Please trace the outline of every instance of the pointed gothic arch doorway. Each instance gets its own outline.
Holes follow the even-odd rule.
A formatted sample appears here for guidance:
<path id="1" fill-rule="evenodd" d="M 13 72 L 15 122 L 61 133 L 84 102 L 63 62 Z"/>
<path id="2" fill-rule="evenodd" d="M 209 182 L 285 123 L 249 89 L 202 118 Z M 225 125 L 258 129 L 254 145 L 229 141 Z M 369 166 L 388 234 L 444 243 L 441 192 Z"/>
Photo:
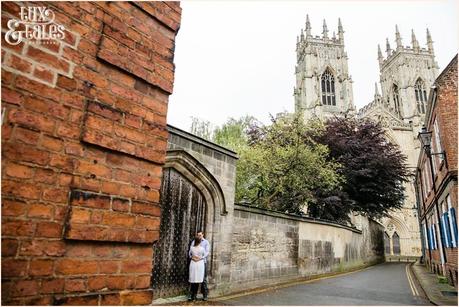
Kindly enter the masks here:
<path id="1" fill-rule="evenodd" d="M 188 249 L 192 239 L 197 230 L 203 230 L 211 244 L 211 256 L 212 254 L 213 238 L 216 232 L 214 230 L 215 212 L 226 213 L 226 206 L 221 188 L 216 180 L 205 167 L 189 154 L 182 150 L 172 150 L 167 152 L 166 163 L 163 169 L 163 177 L 161 189 L 161 214 L 160 237 L 154 248 L 154 257 L 152 283 L 155 298 L 171 297 L 185 294 L 188 289 Z M 212 256 L 208 261 L 208 276 L 212 277 Z"/>

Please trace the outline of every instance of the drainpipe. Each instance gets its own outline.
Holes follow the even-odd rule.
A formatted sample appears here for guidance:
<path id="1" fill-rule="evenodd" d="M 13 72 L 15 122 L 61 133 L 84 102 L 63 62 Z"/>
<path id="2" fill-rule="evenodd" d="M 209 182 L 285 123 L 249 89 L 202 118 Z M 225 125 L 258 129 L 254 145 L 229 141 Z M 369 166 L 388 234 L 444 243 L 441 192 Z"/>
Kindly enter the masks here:
<path id="1" fill-rule="evenodd" d="M 421 264 L 423 264 L 425 260 L 426 255 L 425 254 L 425 238 L 423 228 L 422 229 L 421 216 L 419 190 L 417 183 L 418 176 L 420 172 L 419 168 L 416 168 L 416 175 L 413 183 L 415 188 L 416 202 L 416 207 L 418 215 L 418 222 L 420 231 L 421 243 L 422 259 Z M 423 206 L 425 209 L 425 206 L 423 202 Z"/>

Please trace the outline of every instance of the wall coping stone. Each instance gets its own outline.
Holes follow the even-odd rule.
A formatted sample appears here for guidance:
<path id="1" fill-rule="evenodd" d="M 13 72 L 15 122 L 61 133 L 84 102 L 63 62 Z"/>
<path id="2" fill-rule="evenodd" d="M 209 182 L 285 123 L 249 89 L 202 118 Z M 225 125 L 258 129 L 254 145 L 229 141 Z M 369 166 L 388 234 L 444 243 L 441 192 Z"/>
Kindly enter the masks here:
<path id="1" fill-rule="evenodd" d="M 209 148 L 213 150 L 221 153 L 230 157 L 234 159 L 239 159 L 237 153 L 231 150 L 204 139 L 195 135 L 178 128 L 172 126 L 168 124 L 167 127 L 169 133 L 172 134 L 180 136 L 193 142 Z"/>
<path id="2" fill-rule="evenodd" d="M 362 234 L 362 231 L 357 229 L 358 228 L 348 226 L 330 221 L 318 219 L 310 217 L 295 215 L 293 214 L 283 213 L 267 209 L 257 208 L 250 206 L 239 204 L 234 204 L 234 210 L 244 211 L 252 213 L 265 215 L 273 217 L 277 217 L 286 219 L 299 221 L 318 224 L 326 225 L 334 227 L 341 228 L 360 234 Z"/>

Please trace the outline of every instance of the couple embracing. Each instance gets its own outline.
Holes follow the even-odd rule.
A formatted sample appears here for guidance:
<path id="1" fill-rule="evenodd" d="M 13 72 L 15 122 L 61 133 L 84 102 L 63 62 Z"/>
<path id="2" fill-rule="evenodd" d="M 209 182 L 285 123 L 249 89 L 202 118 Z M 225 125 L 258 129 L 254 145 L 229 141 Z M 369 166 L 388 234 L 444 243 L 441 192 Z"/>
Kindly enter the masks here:
<path id="1" fill-rule="evenodd" d="M 191 258 L 189 270 L 190 294 L 188 298 L 189 302 L 195 300 L 198 290 L 199 285 L 201 285 L 201 291 L 203 295 L 203 300 L 207 301 L 208 292 L 207 281 L 207 258 L 210 252 L 210 246 L 209 242 L 205 239 L 202 231 L 198 231 L 194 239 L 191 243 L 189 250 L 189 258 Z"/>

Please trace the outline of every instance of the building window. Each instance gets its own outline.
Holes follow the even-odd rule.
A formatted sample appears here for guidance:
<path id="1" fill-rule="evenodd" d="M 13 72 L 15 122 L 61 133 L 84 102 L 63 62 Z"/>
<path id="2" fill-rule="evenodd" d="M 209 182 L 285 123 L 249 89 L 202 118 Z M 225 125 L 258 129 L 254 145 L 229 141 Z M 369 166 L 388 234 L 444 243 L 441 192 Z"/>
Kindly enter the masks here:
<path id="1" fill-rule="evenodd" d="M 329 105 L 336 106 L 335 84 L 334 77 L 330 70 L 327 68 L 321 77 L 321 84 L 322 100 L 322 104 L 325 105 Z"/>
<path id="2" fill-rule="evenodd" d="M 385 253 L 388 254 L 392 253 L 390 251 L 390 238 L 386 231 L 384 234 Z"/>
<path id="3" fill-rule="evenodd" d="M 400 239 L 398 234 L 396 233 L 398 232 L 394 232 L 393 237 L 392 235 L 393 245 L 393 252 L 395 255 L 399 255 L 400 253 Z"/>
<path id="4" fill-rule="evenodd" d="M 394 105 L 395 111 L 397 116 L 398 115 L 400 117 L 402 116 L 401 111 L 401 107 L 399 94 L 399 90 L 397 85 L 395 84 L 393 84 L 392 90 L 392 94 Z"/>
<path id="5" fill-rule="evenodd" d="M 427 233 L 427 228 L 425 223 L 422 223 L 422 227 L 424 235 L 425 243 L 426 248 L 431 249 L 430 244 L 430 237 L 428 231 Z"/>
<path id="6" fill-rule="evenodd" d="M 443 151 L 441 143 L 439 129 L 437 119 L 435 119 L 434 124 L 434 149 L 437 153 L 441 153 Z M 435 155 L 435 159 L 439 159 L 440 163 L 444 159 L 443 155 Z"/>
<path id="7" fill-rule="evenodd" d="M 447 221 L 444 222 L 449 224 L 450 240 L 452 248 L 453 247 L 458 247 L 458 230 L 456 216 L 455 208 L 453 207 L 452 207 L 450 195 L 447 195 L 446 200 L 448 209 L 446 217 L 447 217 Z"/>
<path id="8" fill-rule="evenodd" d="M 423 115 L 426 111 L 426 108 L 427 98 L 425 86 L 423 81 L 420 78 L 416 81 L 415 86 L 415 93 L 417 105 L 418 112 Z"/>

